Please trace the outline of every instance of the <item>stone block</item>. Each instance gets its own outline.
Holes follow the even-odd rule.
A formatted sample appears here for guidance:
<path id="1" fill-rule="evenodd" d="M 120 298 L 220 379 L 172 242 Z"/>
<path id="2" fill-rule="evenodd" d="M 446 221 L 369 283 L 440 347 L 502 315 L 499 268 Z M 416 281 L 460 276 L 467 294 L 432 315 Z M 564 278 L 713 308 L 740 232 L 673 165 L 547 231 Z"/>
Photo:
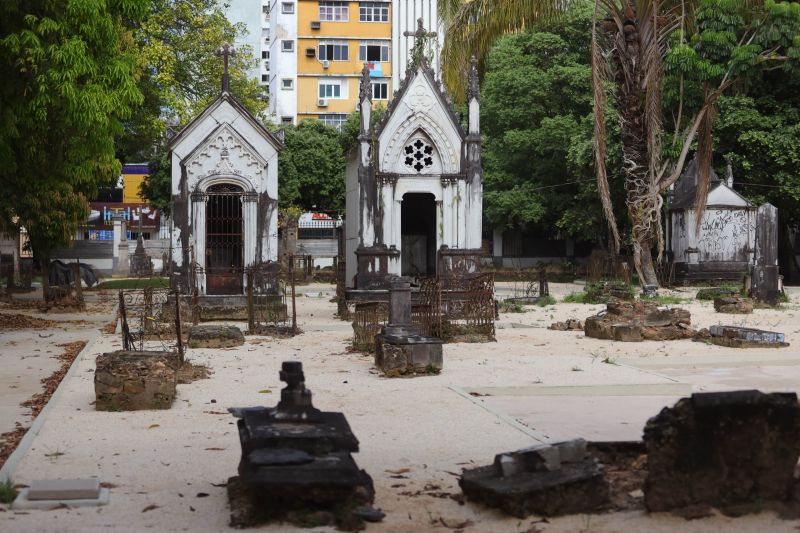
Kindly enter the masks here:
<path id="1" fill-rule="evenodd" d="M 552 444 L 552 447 L 558 449 L 560 461 L 562 463 L 579 462 L 584 460 L 588 457 L 587 443 L 584 439 L 580 438 Z"/>
<path id="2" fill-rule="evenodd" d="M 749 314 L 753 312 L 753 304 L 752 300 L 735 296 L 728 297 L 716 298 L 714 300 L 714 307 L 717 312 L 732 314 Z"/>
<path id="3" fill-rule="evenodd" d="M 33 499 L 29 498 L 29 488 L 21 488 L 11 507 L 16 511 L 32 510 L 36 509 L 49 510 L 65 506 L 72 507 L 93 507 L 107 505 L 110 500 L 110 489 L 106 488 L 100 488 L 97 497 L 92 498 L 70 499 Z"/>
<path id="4" fill-rule="evenodd" d="M 765 502 L 790 499 L 795 481 L 794 474 L 800 452 L 800 407 L 795 393 L 777 393 L 767 394 L 751 390 L 696 394 L 680 400 L 672 407 L 666 408 L 647 422 L 644 432 L 644 440 L 648 453 L 648 472 L 644 487 L 645 505 L 649 511 L 670 511 L 689 507 L 708 506 L 737 513 L 760 510 Z"/>
<path id="5" fill-rule="evenodd" d="M 790 346 L 785 341 L 785 337 L 784 333 L 766 331 L 750 328 L 745 328 L 734 326 L 714 325 L 709 329 L 710 337 L 707 339 L 714 344 L 729 347 L 745 348 L 770 347 L 777 347 L 775 348 Z"/>
<path id="6" fill-rule="evenodd" d="M 179 356 L 171 352 L 146 352 L 118 351 L 103 354 L 97 357 L 94 380 L 96 397 L 95 408 L 100 411 L 120 411 L 150 409 L 170 409 L 176 393 L 177 372 Z"/>
<path id="7" fill-rule="evenodd" d="M 627 342 L 637 342 L 645 340 L 671 340 L 692 338 L 695 333 L 691 326 L 690 314 L 688 310 L 677 308 L 660 307 L 658 304 L 650 302 L 635 302 L 613 301 L 607 304 L 606 311 L 587 318 L 584 323 L 585 336 L 589 337 Z"/>
<path id="8" fill-rule="evenodd" d="M 100 493 L 100 484 L 98 479 L 50 479 L 48 480 L 35 480 L 31 482 L 27 496 L 28 500 L 62 500 L 95 499 L 99 497 Z"/>
<path id="9" fill-rule="evenodd" d="M 400 338 L 393 338 L 378 334 L 376 341 L 375 366 L 387 377 L 394 377 L 433 374 L 439 373 L 443 367 L 443 359 L 442 340 L 435 338 L 417 335 Z"/>
<path id="10" fill-rule="evenodd" d="M 208 325 L 196 325 L 190 327 L 187 345 L 191 348 L 226 348 L 244 345 L 244 335 L 238 327 L 234 326 Z"/>

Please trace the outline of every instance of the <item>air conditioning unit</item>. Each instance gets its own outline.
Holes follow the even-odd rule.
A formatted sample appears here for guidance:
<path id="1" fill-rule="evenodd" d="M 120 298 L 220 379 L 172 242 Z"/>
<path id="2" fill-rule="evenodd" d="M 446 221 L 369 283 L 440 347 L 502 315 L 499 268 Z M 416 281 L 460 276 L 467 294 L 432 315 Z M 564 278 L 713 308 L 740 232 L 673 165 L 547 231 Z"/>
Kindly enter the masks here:
<path id="1" fill-rule="evenodd" d="M 328 60 L 323 60 L 321 61 L 323 69 L 328 69 L 330 66 L 330 61 Z"/>
<path id="2" fill-rule="evenodd" d="M 311 21 L 310 24 L 311 29 L 314 30 L 318 30 L 321 28 L 321 24 L 320 21 Z"/>
<path id="3" fill-rule="evenodd" d="M 317 103 L 318 107 L 327 107 L 328 105 L 328 100 L 323 98 L 319 98 Z"/>
<path id="4" fill-rule="evenodd" d="M 316 53 L 316 48 L 312 47 L 308 47 L 310 48 L 306 48 L 305 53 L 306 57 L 315 57 Z"/>

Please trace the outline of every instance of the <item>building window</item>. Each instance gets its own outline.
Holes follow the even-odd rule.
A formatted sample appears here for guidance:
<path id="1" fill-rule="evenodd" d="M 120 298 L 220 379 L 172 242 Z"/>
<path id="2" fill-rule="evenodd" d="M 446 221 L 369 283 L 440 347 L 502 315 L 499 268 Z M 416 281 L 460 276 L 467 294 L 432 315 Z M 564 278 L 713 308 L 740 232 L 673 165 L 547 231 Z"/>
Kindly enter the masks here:
<path id="1" fill-rule="evenodd" d="M 388 100 L 388 82 L 384 81 L 380 81 L 378 82 L 371 82 L 372 94 L 372 100 Z"/>
<path id="2" fill-rule="evenodd" d="M 261 77 L 261 81 L 264 82 L 268 82 L 268 75 L 266 74 L 262 74 Z"/>
<path id="3" fill-rule="evenodd" d="M 281 12 L 285 14 L 293 14 L 294 12 L 294 3 L 292 2 L 282 2 L 281 5 Z"/>
<path id="4" fill-rule="evenodd" d="M 340 80 L 325 79 L 319 81 L 319 98 L 324 99 L 340 99 L 347 98 L 346 81 Z"/>
<path id="5" fill-rule="evenodd" d="M 384 2 L 359 2 L 359 17 L 361 22 L 388 22 L 389 18 L 389 4 Z"/>
<path id="6" fill-rule="evenodd" d="M 292 124 L 293 122 L 293 118 L 290 116 L 282 116 L 281 119 L 281 123 L 286 124 Z"/>
<path id="7" fill-rule="evenodd" d="M 284 90 L 293 90 L 293 82 L 294 80 L 290 78 L 285 78 L 281 80 L 281 88 Z"/>
<path id="8" fill-rule="evenodd" d="M 359 50 L 359 61 L 364 62 L 389 62 L 389 46 L 388 42 L 372 41 L 364 41 L 360 43 Z"/>
<path id="9" fill-rule="evenodd" d="M 349 48 L 347 42 L 320 42 L 318 49 L 318 60 L 341 61 L 349 61 Z"/>
<path id="10" fill-rule="evenodd" d="M 349 13 L 348 2 L 344 1 L 337 1 L 319 0 L 319 17 L 320 21 L 332 21 L 345 22 L 349 21 Z"/>
<path id="11" fill-rule="evenodd" d="M 268 57 L 268 52 L 266 51 L 262 51 L 261 54 L 262 59 L 267 59 Z"/>
<path id="12" fill-rule="evenodd" d="M 418 173 L 427 168 L 433 166 L 433 147 L 421 139 L 418 138 L 404 148 L 405 159 L 404 161 L 406 166 L 413 169 Z"/>
<path id="13" fill-rule="evenodd" d="M 294 50 L 294 41 L 292 40 L 282 40 L 281 43 L 281 48 L 283 52 L 293 52 Z"/>
<path id="14" fill-rule="evenodd" d="M 335 128 L 340 131 L 342 127 L 347 121 L 347 114 L 319 114 L 319 120 L 325 124 Z"/>
<path id="15" fill-rule="evenodd" d="M 269 60 L 265 60 L 267 61 L 264 61 L 264 69 L 267 71 L 269 71 Z"/>

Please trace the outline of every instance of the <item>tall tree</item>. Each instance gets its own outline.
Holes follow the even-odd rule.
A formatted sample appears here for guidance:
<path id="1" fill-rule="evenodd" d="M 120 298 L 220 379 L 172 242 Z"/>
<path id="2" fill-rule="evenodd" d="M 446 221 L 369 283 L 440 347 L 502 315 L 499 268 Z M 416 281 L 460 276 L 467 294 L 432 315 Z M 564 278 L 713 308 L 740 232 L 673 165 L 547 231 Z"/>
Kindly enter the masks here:
<path id="1" fill-rule="evenodd" d="M 0 132 L 0 215 L 8 227 L 26 227 L 35 256 L 46 266 L 52 248 L 67 244 L 88 213 L 87 197 L 93 196 L 100 181 L 119 174 L 121 165 L 115 156 L 115 139 L 123 130 L 122 122 L 143 99 L 136 85 L 136 55 L 128 25 L 141 19 L 147 10 L 148 0 L 117 0 L 102 2 L 91 0 L 9 0 L 4 2 L 0 24 Z"/>
<path id="2" fill-rule="evenodd" d="M 607 81 L 613 86 L 613 98 L 621 129 L 622 163 L 635 264 L 640 281 L 644 285 L 658 285 L 651 251 L 655 248 L 660 256 L 663 246 L 661 222 L 662 192 L 677 180 L 695 139 L 701 154 L 708 154 L 716 100 L 748 70 L 762 68 L 772 57 L 791 58 L 794 44 L 782 45 L 784 35 L 776 35 L 776 27 L 791 9 L 787 2 L 732 0 L 593 0 L 594 22 L 591 29 L 591 47 L 595 124 L 594 135 L 598 191 L 617 248 L 621 243 L 612 204 L 606 164 L 606 131 Z M 709 72 L 698 110 L 688 119 L 676 121 L 680 146 L 675 157 L 662 149 L 663 134 L 662 97 L 665 76 L 664 61 L 670 49 L 670 38 L 677 32 L 683 32 L 694 24 L 695 14 L 701 6 L 726 16 L 741 15 L 743 23 L 728 57 L 717 57 L 716 61 L 724 66 L 721 72 Z M 447 22 L 447 35 L 443 53 L 444 77 L 450 88 L 462 88 L 469 55 L 476 54 L 483 63 L 494 40 L 505 33 L 518 31 L 542 20 L 556 20 L 575 3 L 554 0 L 447 0 L 439 3 L 441 15 Z M 707 187 L 710 159 L 701 156 L 701 191 Z M 698 194 L 698 211 L 704 210 L 705 194 Z"/>
<path id="3" fill-rule="evenodd" d="M 139 87 L 145 98 L 143 104 L 126 123 L 126 134 L 119 145 L 120 156 L 129 162 L 163 157 L 163 138 L 168 127 L 177 128 L 187 123 L 219 95 L 223 66 L 215 52 L 225 43 L 233 43 L 248 31 L 243 24 L 231 24 L 226 17 L 221 0 L 148 0 L 149 8 L 146 18 L 136 29 L 134 37 L 139 54 L 138 60 L 141 71 Z M 258 64 L 251 46 L 238 46 L 229 64 L 231 93 L 252 113 L 260 119 L 267 106 L 267 99 L 258 81 L 250 73 Z"/>
<path id="4" fill-rule="evenodd" d="M 569 236 L 602 242 L 607 234 L 602 212 L 595 200 L 597 196 L 591 138 L 593 126 L 589 46 L 592 11 L 588 6 L 580 6 L 567 14 L 561 24 L 538 24 L 520 33 L 505 37 L 495 44 L 486 60 L 486 71 L 482 85 L 481 126 L 484 137 L 483 157 L 484 177 L 484 213 L 495 228 L 523 227 L 543 234 Z M 610 136 L 609 156 L 619 158 L 618 126 Z M 615 199 L 625 199 L 620 180 L 611 180 Z"/>

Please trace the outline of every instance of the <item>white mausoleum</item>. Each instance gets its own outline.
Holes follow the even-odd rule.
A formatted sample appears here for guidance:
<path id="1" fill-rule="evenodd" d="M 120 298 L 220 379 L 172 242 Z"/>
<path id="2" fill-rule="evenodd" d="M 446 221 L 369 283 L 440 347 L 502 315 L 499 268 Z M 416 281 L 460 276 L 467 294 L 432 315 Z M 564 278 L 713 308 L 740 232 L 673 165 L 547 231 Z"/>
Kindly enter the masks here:
<path id="1" fill-rule="evenodd" d="M 437 271 L 437 258 L 443 250 L 477 250 L 481 247 L 482 214 L 482 174 L 480 156 L 479 96 L 476 66 L 472 64 L 468 94 L 469 117 L 467 131 L 462 126 L 443 89 L 435 78 L 433 70 L 423 60 L 407 73 L 384 118 L 375 127 L 371 126 L 372 107 L 368 71 L 365 66 L 360 92 L 361 130 L 358 146 L 348 161 L 346 209 L 346 253 L 347 287 L 366 289 L 380 287 L 387 275 L 434 276 Z"/>
<path id="2" fill-rule="evenodd" d="M 172 167 L 171 191 L 173 204 L 172 267 L 174 287 L 188 287 L 193 271 L 200 294 L 243 294 L 246 286 L 244 269 L 260 263 L 277 259 L 278 154 L 282 144 L 230 94 L 224 81 L 222 94 L 172 139 L 169 145 Z"/>

